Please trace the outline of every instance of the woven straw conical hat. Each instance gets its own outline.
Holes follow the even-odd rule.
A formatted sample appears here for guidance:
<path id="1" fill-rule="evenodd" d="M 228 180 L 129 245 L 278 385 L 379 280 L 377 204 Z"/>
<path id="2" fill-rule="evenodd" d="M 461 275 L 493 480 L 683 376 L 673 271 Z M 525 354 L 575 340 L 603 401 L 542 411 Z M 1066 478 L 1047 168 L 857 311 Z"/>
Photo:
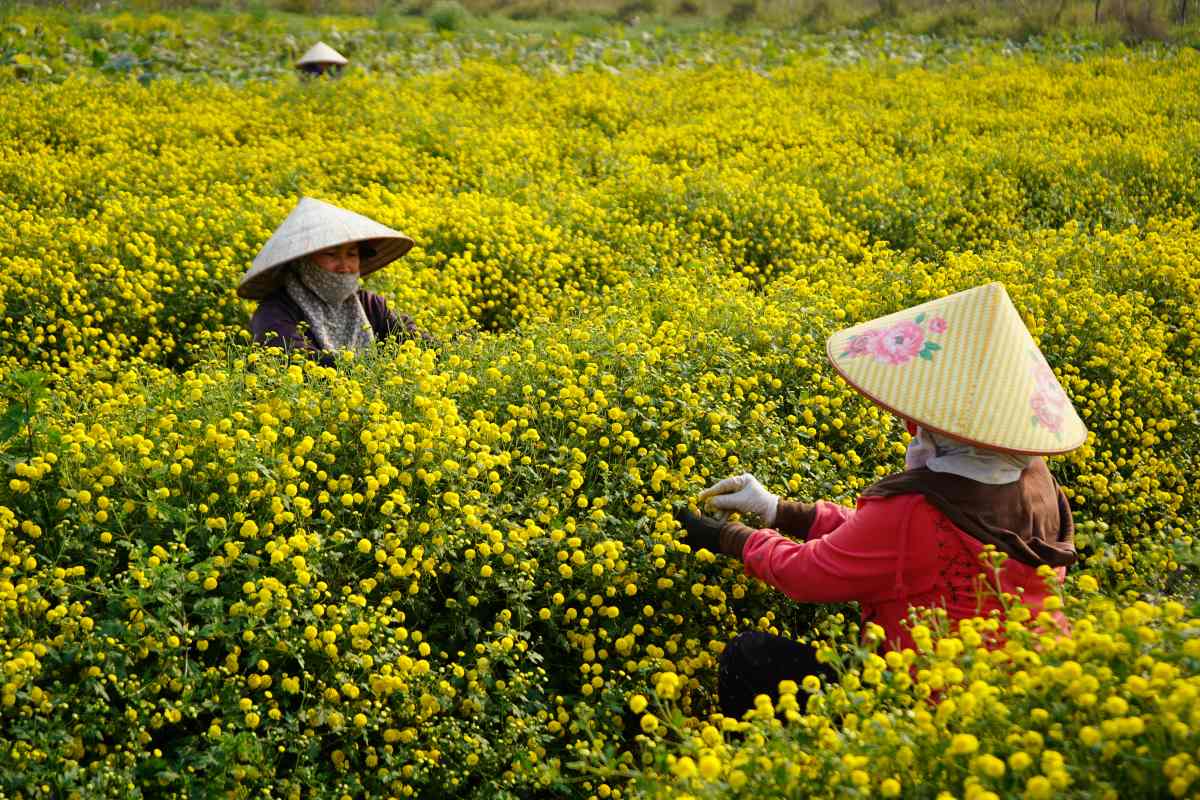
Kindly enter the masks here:
<path id="1" fill-rule="evenodd" d="M 348 63 L 347 59 L 334 49 L 323 42 L 319 42 L 314 45 L 296 62 L 296 66 L 301 66 L 309 64 L 323 64 L 344 65 Z"/>
<path id="2" fill-rule="evenodd" d="M 991 283 L 840 331 L 828 339 L 827 352 L 835 368 L 851 385 L 881 406 L 925 428 L 978 446 L 1013 453 L 1050 455 L 1071 451 L 1085 442 L 1088 432 L 1000 282 Z"/>
<path id="3" fill-rule="evenodd" d="M 404 234 L 358 214 L 309 197 L 304 197 L 267 241 L 239 283 L 238 296 L 251 299 L 263 299 L 277 289 L 282 279 L 282 267 L 295 259 L 332 247 L 352 242 L 361 242 L 364 246 L 360 256 L 360 275 L 366 276 L 402 256 L 413 246 L 413 240 Z"/>

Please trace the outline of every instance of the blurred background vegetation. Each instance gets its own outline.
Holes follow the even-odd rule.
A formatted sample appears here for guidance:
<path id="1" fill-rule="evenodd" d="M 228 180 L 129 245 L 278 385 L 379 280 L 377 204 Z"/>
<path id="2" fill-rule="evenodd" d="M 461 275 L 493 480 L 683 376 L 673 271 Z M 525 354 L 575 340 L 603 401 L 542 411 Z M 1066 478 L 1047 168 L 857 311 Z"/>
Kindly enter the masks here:
<path id="1" fill-rule="evenodd" d="M 93 12 L 160 12 L 192 9 L 233 13 L 374 16 L 383 26 L 406 17 L 427 17 L 436 29 L 447 30 L 521 22 L 539 23 L 593 19 L 632 25 L 663 25 L 685 27 L 765 26 L 817 33 L 842 29 L 881 30 L 942 36 L 982 36 L 1023 40 L 1036 36 L 1069 35 L 1105 41 L 1172 41 L 1200 46 L 1200 0 L 38 0 L 0 0 L 0 12 L 34 6 Z"/>

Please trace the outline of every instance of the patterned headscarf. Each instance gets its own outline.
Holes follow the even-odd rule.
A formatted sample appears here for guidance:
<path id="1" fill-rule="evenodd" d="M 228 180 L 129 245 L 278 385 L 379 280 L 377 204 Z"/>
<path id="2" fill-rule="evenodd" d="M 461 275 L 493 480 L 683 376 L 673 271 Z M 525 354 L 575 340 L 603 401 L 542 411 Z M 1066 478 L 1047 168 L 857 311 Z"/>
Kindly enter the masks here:
<path id="1" fill-rule="evenodd" d="M 297 260 L 285 276 L 284 283 L 287 293 L 303 310 L 319 348 L 328 351 L 340 350 L 361 351 L 374 342 L 374 336 L 363 306 L 358 300 L 359 275 L 335 273 L 324 270 L 306 258 Z"/>

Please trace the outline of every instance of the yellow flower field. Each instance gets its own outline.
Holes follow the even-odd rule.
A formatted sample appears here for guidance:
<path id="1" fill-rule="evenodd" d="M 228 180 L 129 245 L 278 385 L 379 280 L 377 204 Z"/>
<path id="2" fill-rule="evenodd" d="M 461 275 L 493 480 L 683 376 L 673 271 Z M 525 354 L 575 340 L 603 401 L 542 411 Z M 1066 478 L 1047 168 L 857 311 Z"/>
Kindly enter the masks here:
<path id="1" fill-rule="evenodd" d="M 0 795 L 15 797 L 765 797 L 1192 797 L 1200 793 L 1200 634 L 1196 494 L 1200 465 L 1200 270 L 1200 57 L 1192 50 L 1037 53 L 982 47 L 923 65 L 883 49 L 855 60 L 795 41 L 793 55 L 745 59 L 758 46 L 732 40 L 681 43 L 674 62 L 651 46 L 647 63 L 580 63 L 589 41 L 546 38 L 538 70 L 473 41 L 447 41 L 436 66 L 402 71 L 383 52 L 387 39 L 349 30 L 371 66 L 336 81 L 299 82 L 270 59 L 224 75 L 253 37 L 195 75 L 163 54 L 174 36 L 223 46 L 200 16 L 81 20 L 156 66 L 151 80 L 88 63 L 63 19 L 27 12 L 4 23 L 0 89 L 0 369 L 4 480 L 0 488 Z M 691 553 L 669 512 L 718 478 L 747 469 L 784 496 L 843 500 L 903 464 L 903 429 L 844 385 L 824 360 L 824 338 L 839 327 L 991 280 L 1002 280 L 1093 434 L 1083 448 L 1051 464 L 1073 502 L 1083 559 L 1060 592 L 1074 635 L 1041 639 L 1022 608 L 953 631 L 927 617 L 916 650 L 883 658 L 859 640 L 854 609 L 797 606 L 730 565 Z M 367 282 L 439 339 L 437 348 L 393 344 L 328 368 L 249 346 L 237 278 L 302 193 L 360 211 L 415 238 L 414 251 Z M 801 636 L 818 628 L 844 678 L 741 722 L 711 716 L 722 643 L 751 627 Z M 1003 625 L 1011 640 L 1000 652 L 980 648 L 981 632 Z"/>

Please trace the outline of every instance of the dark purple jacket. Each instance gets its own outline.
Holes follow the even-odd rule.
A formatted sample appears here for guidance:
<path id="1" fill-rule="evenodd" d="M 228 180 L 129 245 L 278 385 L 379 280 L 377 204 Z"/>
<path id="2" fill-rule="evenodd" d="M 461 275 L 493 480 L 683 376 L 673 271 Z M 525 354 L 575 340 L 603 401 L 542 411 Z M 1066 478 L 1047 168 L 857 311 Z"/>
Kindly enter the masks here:
<path id="1" fill-rule="evenodd" d="M 255 343 L 271 346 L 278 346 L 290 351 L 308 352 L 313 355 L 323 354 L 310 330 L 301 331 L 300 326 L 308 322 L 300 306 L 282 288 L 261 301 L 251 319 L 250 325 Z M 389 310 L 383 298 L 371 292 L 359 289 L 357 295 L 372 329 L 376 342 L 395 336 L 402 341 L 417 337 L 431 344 L 429 337 L 418 330 L 412 319 L 406 315 L 396 315 Z"/>

